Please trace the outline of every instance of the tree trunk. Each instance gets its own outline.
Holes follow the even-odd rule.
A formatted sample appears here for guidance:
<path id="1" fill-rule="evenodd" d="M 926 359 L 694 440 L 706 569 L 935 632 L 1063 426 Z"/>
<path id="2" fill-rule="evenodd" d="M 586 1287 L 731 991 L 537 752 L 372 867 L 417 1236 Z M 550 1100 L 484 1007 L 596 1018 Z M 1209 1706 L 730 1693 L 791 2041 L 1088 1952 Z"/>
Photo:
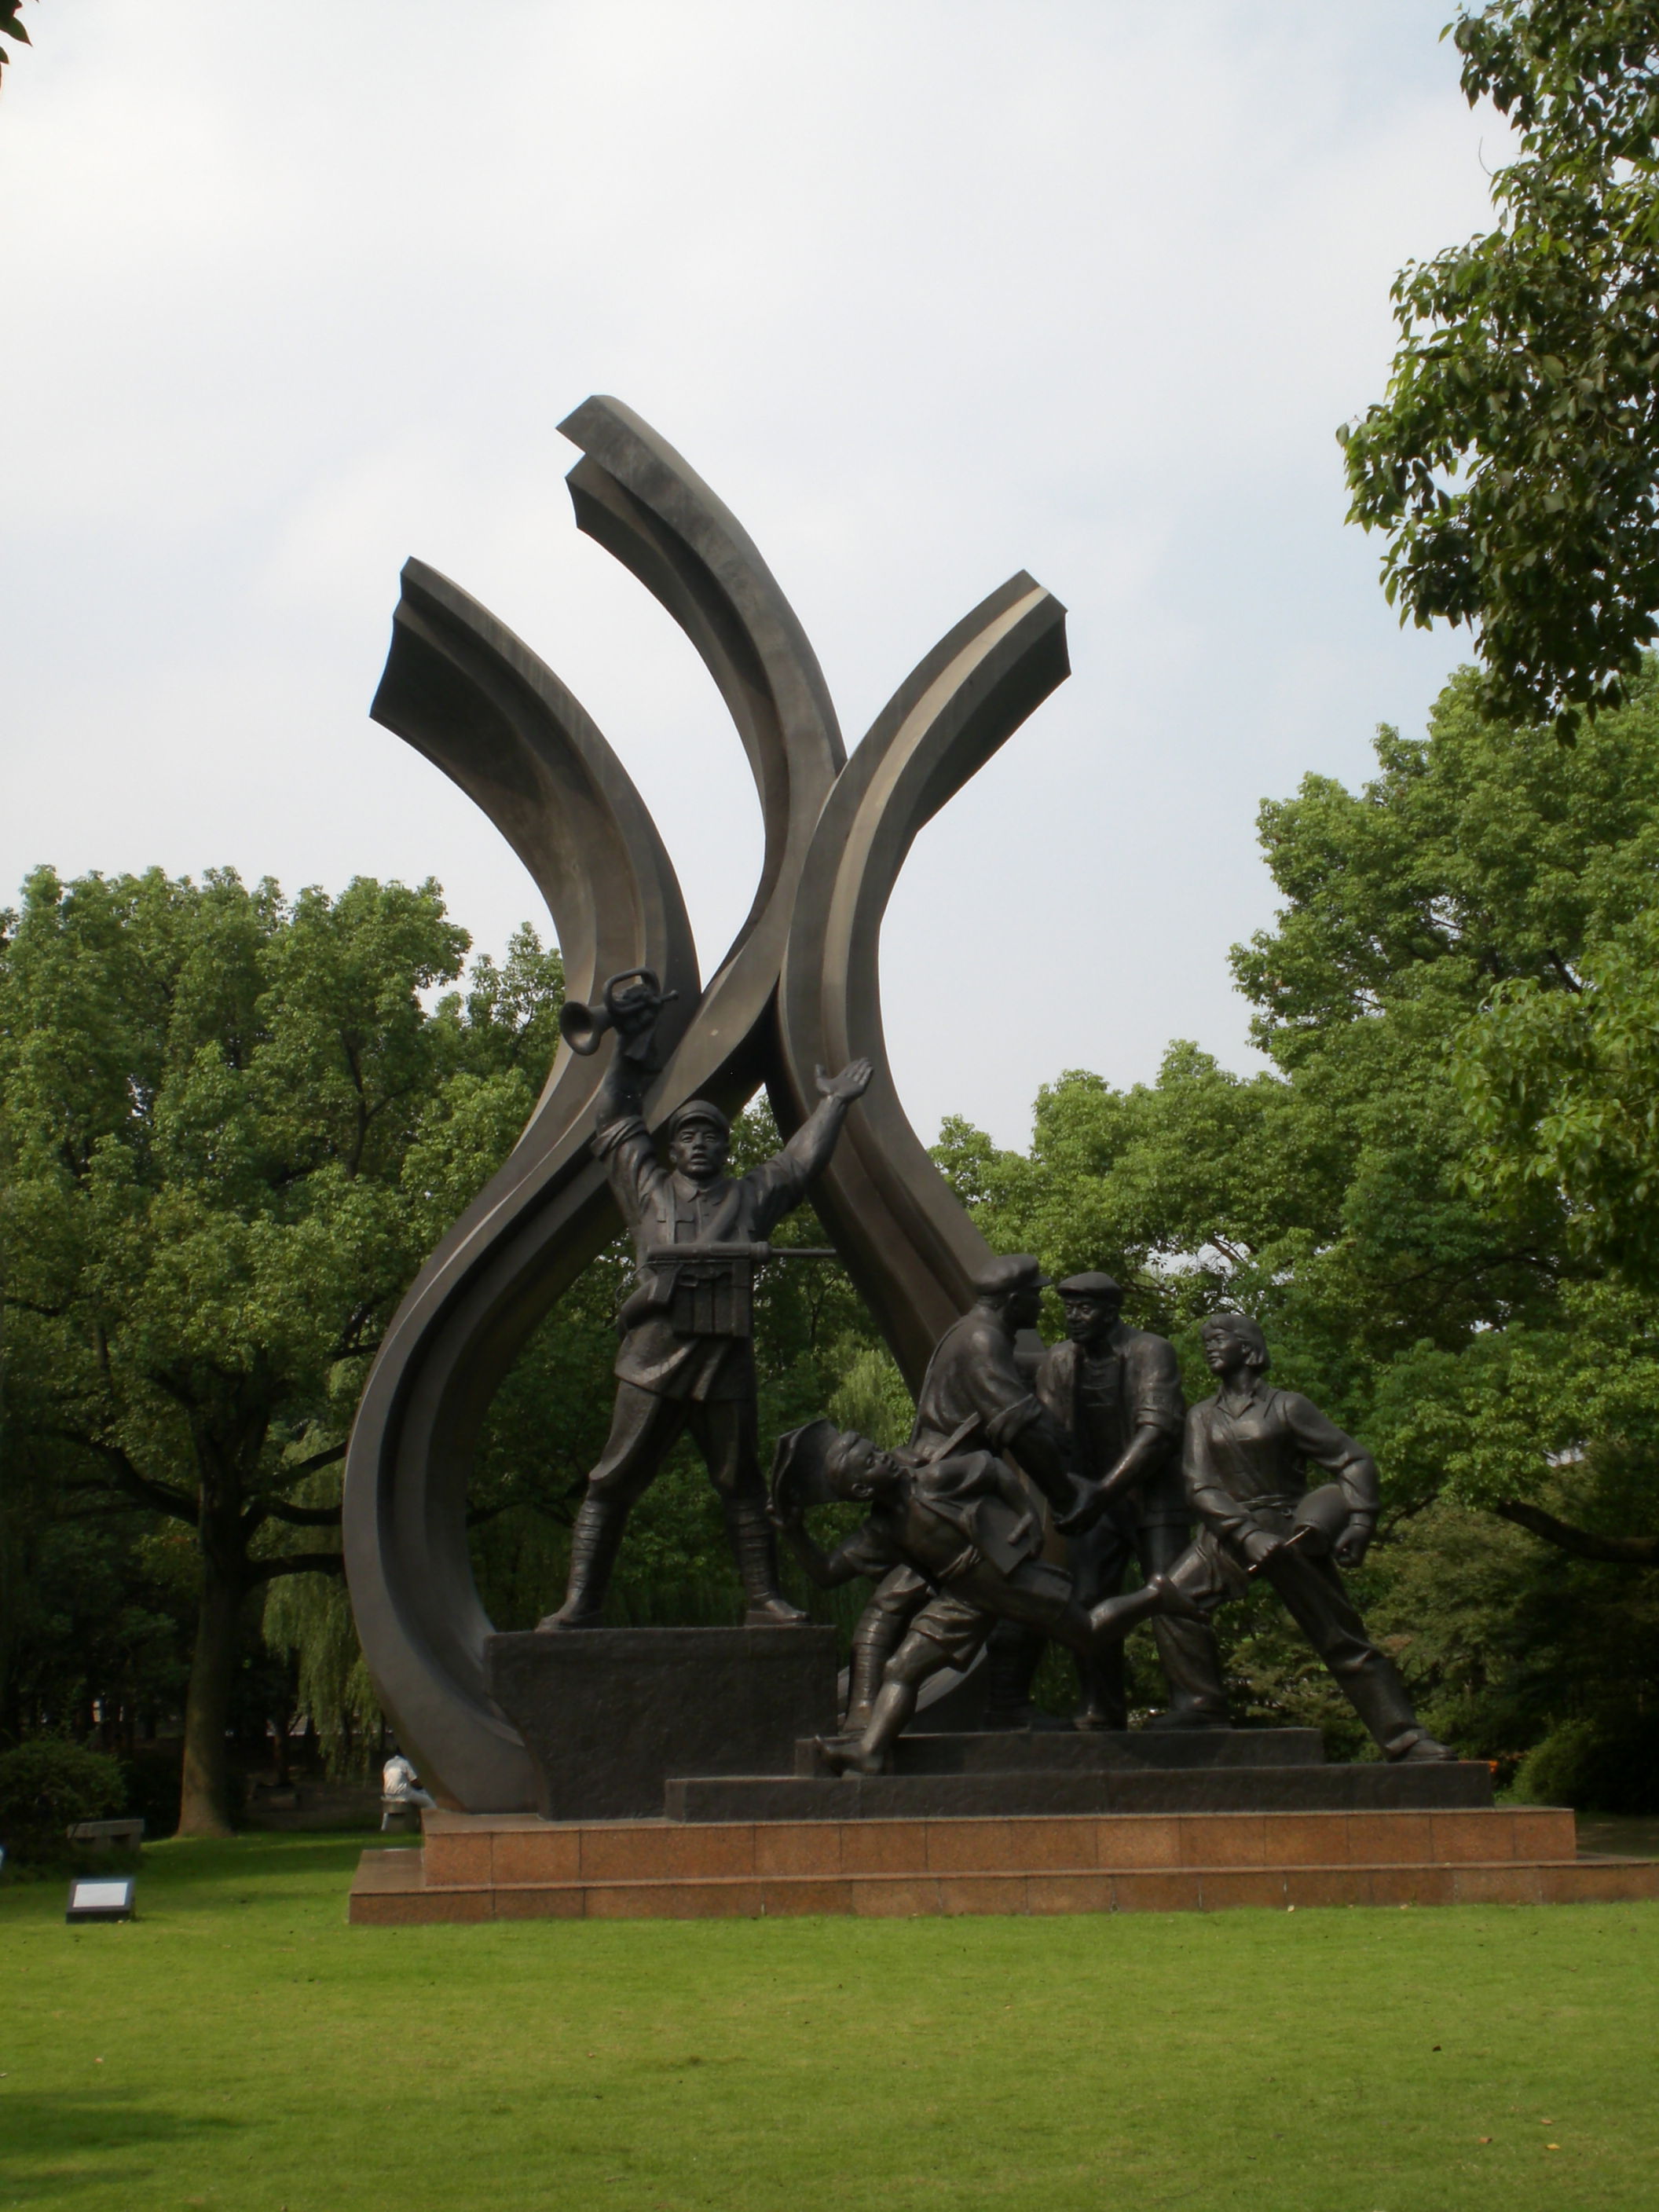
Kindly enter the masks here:
<path id="1" fill-rule="evenodd" d="M 227 1735 L 233 1679 L 239 1653 L 242 1593 L 240 1579 L 215 1556 L 216 1547 L 205 1540 L 202 1547 L 202 1588 L 185 1710 L 179 1837 L 229 1837 Z"/>

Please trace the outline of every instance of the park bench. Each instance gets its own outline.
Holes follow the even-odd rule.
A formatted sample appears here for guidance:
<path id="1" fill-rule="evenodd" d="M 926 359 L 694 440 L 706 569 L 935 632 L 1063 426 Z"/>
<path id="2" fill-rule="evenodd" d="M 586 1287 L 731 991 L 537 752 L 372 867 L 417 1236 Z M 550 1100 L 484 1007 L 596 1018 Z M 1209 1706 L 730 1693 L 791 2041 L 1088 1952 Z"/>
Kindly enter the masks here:
<path id="1" fill-rule="evenodd" d="M 70 1842 L 89 1844 L 96 1850 L 112 1850 L 117 1848 L 136 1850 L 139 1847 L 144 1832 L 145 1822 L 142 1816 L 83 1821 L 70 1826 L 68 1833 Z"/>

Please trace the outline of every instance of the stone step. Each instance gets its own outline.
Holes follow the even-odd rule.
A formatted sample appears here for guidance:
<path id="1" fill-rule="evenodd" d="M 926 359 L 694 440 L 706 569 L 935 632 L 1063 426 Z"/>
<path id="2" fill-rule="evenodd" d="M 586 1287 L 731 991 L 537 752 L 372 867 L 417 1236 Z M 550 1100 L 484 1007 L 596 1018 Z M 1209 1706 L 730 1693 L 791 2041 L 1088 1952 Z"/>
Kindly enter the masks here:
<path id="1" fill-rule="evenodd" d="M 628 1880 L 428 1886 L 422 1850 L 375 1849 L 363 1853 L 348 1911 L 353 1925 L 392 1925 L 550 1917 L 569 1918 L 1017 1914 L 1300 1907 L 1625 1902 L 1659 1899 L 1659 1862 L 1611 1858 L 1548 1858 L 1246 1866 L 1190 1865 L 1161 1869 L 1052 1868 L 1040 1871 L 705 1876 L 699 1880 Z"/>
<path id="2" fill-rule="evenodd" d="M 901 1737 L 896 1748 L 896 1774 L 1080 1774 L 1121 1770 L 1246 1769 L 1323 1766 L 1325 1755 L 1321 1733 L 1314 1729 L 1085 1731 L 1066 1729 L 989 1732 L 912 1733 Z M 816 1737 L 795 1743 L 795 1776 L 808 1778 L 830 1773 Z"/>
<path id="3" fill-rule="evenodd" d="M 664 1808 L 669 1820 L 688 1823 L 818 1820 L 982 1818 L 1001 1816 L 1452 1809 L 1490 1807 L 1491 1771 L 1482 1761 L 1393 1765 L 1377 1763 L 1273 1767 L 1102 1768 L 1078 1772 L 948 1772 L 836 1778 L 720 1777 L 670 1778 L 665 1784 Z"/>
<path id="4" fill-rule="evenodd" d="M 1552 1808 L 1488 1808 L 1426 1812 L 1322 1812 L 775 1821 L 683 1824 L 661 1820 L 611 1823 L 544 1823 L 533 1814 L 471 1815 L 434 1811 L 424 1815 L 425 1881 L 431 1887 L 796 1877 L 1164 1870 L 1194 1867 L 1458 1863 L 1574 1858 L 1576 1845 L 1573 1814 Z"/>

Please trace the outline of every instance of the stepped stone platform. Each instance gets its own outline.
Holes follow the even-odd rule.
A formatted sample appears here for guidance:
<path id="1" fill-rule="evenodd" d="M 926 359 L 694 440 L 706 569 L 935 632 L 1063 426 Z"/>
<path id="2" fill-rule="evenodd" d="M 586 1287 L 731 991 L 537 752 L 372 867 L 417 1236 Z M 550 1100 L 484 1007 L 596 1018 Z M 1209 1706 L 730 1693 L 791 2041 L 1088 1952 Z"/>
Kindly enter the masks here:
<path id="1" fill-rule="evenodd" d="M 814 1746 L 798 1745 L 796 1776 L 670 1778 L 664 1814 L 640 1819 L 549 1820 L 533 1814 L 425 1814 L 423 1849 L 366 1851 L 350 1894 L 349 1919 L 365 1926 L 518 1918 L 1033 1913 L 1486 1902 L 1554 1903 L 1659 1899 L 1659 1862 L 1578 1855 L 1571 1811 L 1492 1807 L 1488 1771 L 1481 1765 L 1325 1766 L 1311 1731 L 1213 1732 L 1199 1735 L 940 1736 L 908 1738 L 893 1776 L 836 1779 L 813 1773 Z M 1327 1794 L 1286 1804 L 1279 1793 L 1294 1788 Z"/>
<path id="2" fill-rule="evenodd" d="M 990 1817 L 999 1815 L 1474 1808 L 1492 1804 L 1490 1772 L 1480 1762 L 1392 1766 L 1380 1763 L 1327 1765 L 1317 1730 L 925 1734 L 901 1739 L 893 1774 L 869 1777 L 832 1776 L 814 1739 L 796 1742 L 794 1777 L 671 1777 L 663 1787 L 668 1818 L 696 1822 L 813 1819 Z"/>

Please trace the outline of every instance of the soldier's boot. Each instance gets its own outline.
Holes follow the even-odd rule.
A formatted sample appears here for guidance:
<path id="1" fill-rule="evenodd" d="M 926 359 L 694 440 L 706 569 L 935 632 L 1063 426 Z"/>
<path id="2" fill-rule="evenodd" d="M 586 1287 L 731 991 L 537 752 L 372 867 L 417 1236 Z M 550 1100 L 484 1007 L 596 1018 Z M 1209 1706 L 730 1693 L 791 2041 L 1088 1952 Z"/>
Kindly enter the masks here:
<path id="1" fill-rule="evenodd" d="M 1110 1643 L 1089 1656 L 1078 1654 L 1077 1668 L 1084 1700 L 1073 1717 L 1073 1727 L 1083 1731 L 1122 1731 L 1128 1727 L 1127 1691 L 1122 1644 Z"/>
<path id="2" fill-rule="evenodd" d="M 744 1626 L 805 1626 L 809 1617 L 786 1600 L 779 1588 L 775 1538 L 763 1501 L 757 1497 L 742 1496 L 726 1499 L 724 1508 L 728 1537 L 745 1596 Z"/>
<path id="3" fill-rule="evenodd" d="M 892 1771 L 894 1744 L 915 1711 L 918 1691 L 910 1682 L 890 1680 L 884 1683 L 876 1697 L 870 1721 L 860 1736 L 817 1740 L 819 1755 L 834 1773 L 879 1774 Z"/>
<path id="4" fill-rule="evenodd" d="M 538 1623 L 539 1632 L 556 1632 L 602 1626 L 604 1601 L 630 1509 L 624 1500 L 589 1497 L 584 1499 L 573 1526 L 569 1575 L 565 1601 L 557 1610 Z"/>
<path id="5" fill-rule="evenodd" d="M 1203 1609 L 1164 1575 L 1154 1574 L 1139 1589 L 1123 1595 L 1109 1597 L 1090 1609 L 1088 1619 L 1098 1643 L 1121 1641 L 1142 1623 L 1164 1614 L 1201 1622 L 1207 1618 Z"/>
<path id="6" fill-rule="evenodd" d="M 1389 1751 L 1389 1756 L 1391 1763 L 1456 1761 L 1458 1754 L 1455 1750 L 1436 1739 L 1426 1729 L 1423 1729 L 1401 1749 Z"/>
<path id="7" fill-rule="evenodd" d="M 1228 1702 L 1215 1636 L 1211 1627 L 1164 1615 L 1154 1620 L 1154 1632 L 1161 1668 L 1171 1693 L 1168 1708 L 1153 1715 L 1146 1724 L 1153 1730 L 1206 1729 L 1227 1729 L 1231 1724 Z"/>
<path id="8" fill-rule="evenodd" d="M 1043 1638 L 1012 1622 L 1002 1622 L 993 1631 L 986 1647 L 987 1698 L 982 1726 L 988 1732 L 1021 1729 L 1033 1726 L 1038 1717 L 1031 1701 L 1032 1686 L 1043 1649 Z"/>
<path id="9" fill-rule="evenodd" d="M 1358 1667 L 1333 1670 L 1340 1685 L 1390 1763 L 1433 1763 L 1455 1760 L 1458 1754 L 1433 1736 L 1417 1718 L 1406 1687 L 1392 1662 L 1379 1653 L 1372 1655 Z"/>
<path id="10" fill-rule="evenodd" d="M 848 1701 L 842 1728 L 848 1735 L 860 1734 L 868 1724 L 889 1658 L 902 1639 L 908 1624 L 904 1619 L 893 1617 L 879 1606 L 868 1606 L 854 1632 L 848 1668 Z"/>

